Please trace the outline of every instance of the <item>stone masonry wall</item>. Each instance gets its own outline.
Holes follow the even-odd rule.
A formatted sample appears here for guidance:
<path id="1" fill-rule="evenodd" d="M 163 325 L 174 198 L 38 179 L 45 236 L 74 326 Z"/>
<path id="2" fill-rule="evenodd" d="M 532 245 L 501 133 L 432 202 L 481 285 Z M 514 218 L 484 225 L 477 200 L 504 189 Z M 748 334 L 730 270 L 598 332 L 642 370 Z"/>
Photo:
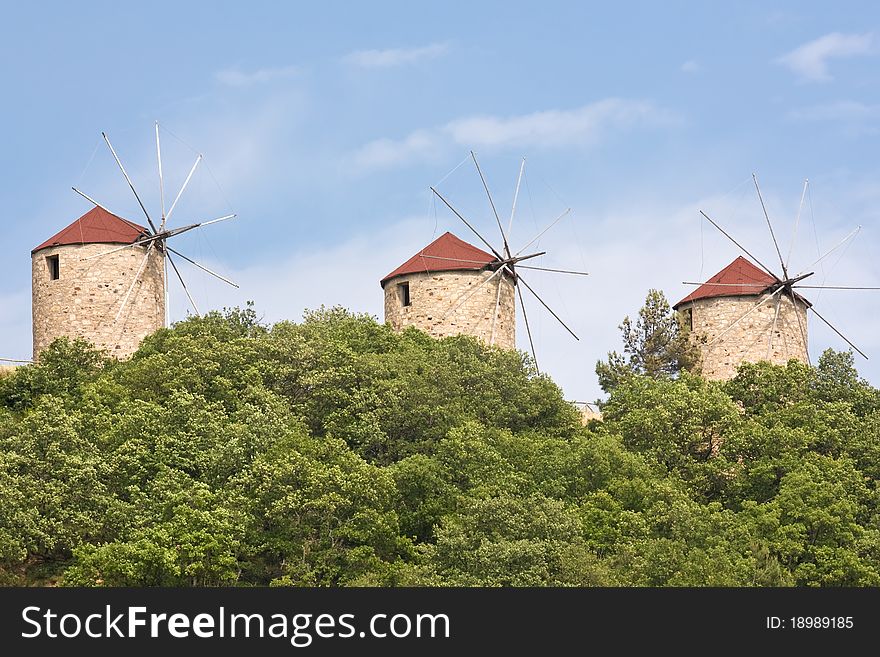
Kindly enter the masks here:
<path id="1" fill-rule="evenodd" d="M 87 244 L 51 247 L 32 254 L 32 297 L 34 359 L 56 338 L 62 336 L 85 338 L 114 357 L 126 358 L 136 350 L 143 338 L 165 325 L 164 258 L 157 248 L 153 249 L 118 321 L 115 317 L 146 253 L 146 246 L 131 247 L 103 257 L 85 260 L 90 256 L 106 252 L 118 246 L 109 244 Z M 59 255 L 59 279 L 51 280 L 47 257 Z"/>
<path id="2" fill-rule="evenodd" d="M 776 298 L 767 301 L 744 319 L 714 344 L 709 344 L 769 294 L 760 296 L 720 297 L 698 300 L 680 307 L 679 312 L 692 311 L 694 340 L 705 338 L 705 342 L 700 342 L 703 377 L 712 380 L 726 380 L 735 376 L 737 366 L 743 362 L 757 362 L 763 360 L 783 366 L 792 358 L 807 363 L 807 353 L 804 339 L 795 313 L 799 314 L 804 336 L 807 336 L 807 309 L 803 302 L 794 303 L 788 295 L 780 293 L 779 313 L 771 342 L 771 331 L 776 310 Z"/>
<path id="3" fill-rule="evenodd" d="M 494 344 L 506 349 L 515 349 L 515 291 L 513 282 L 507 274 L 500 274 L 474 292 L 478 285 L 492 275 L 492 270 L 406 274 L 387 281 L 384 288 L 385 321 L 398 331 L 408 326 L 414 326 L 435 337 L 443 337 L 461 334 L 471 335 L 491 344 L 493 328 L 493 318 L 499 286 L 501 290 L 499 310 L 495 324 L 495 335 Z M 399 287 L 400 283 L 409 283 L 411 306 L 403 306 Z M 463 300 L 459 308 L 451 312 Z"/>

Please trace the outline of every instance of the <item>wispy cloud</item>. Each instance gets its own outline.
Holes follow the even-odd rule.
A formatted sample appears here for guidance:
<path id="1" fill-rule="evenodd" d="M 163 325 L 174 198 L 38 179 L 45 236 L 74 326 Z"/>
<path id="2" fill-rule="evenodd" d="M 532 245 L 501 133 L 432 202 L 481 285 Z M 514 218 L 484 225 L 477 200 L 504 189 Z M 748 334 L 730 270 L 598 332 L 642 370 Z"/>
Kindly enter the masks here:
<path id="1" fill-rule="evenodd" d="M 673 114 L 649 102 L 611 98 L 602 100 L 571 110 L 550 110 L 515 116 L 505 117 L 486 115 L 461 118 L 432 129 L 420 129 L 399 140 L 382 139 L 369 142 L 354 153 L 351 159 L 358 170 L 388 167 L 439 155 L 447 145 L 452 144 L 474 147 L 504 148 L 509 147 L 588 147 L 597 143 L 610 132 L 640 125 L 670 125 L 676 120 Z"/>
<path id="2" fill-rule="evenodd" d="M 296 76 L 300 73 L 300 68 L 296 66 L 284 66 L 286 67 L 267 68 L 259 69 L 252 71 L 243 71 L 237 68 L 230 68 L 219 71 L 214 74 L 215 79 L 222 84 L 234 87 L 241 87 L 256 84 L 262 84 L 277 80 L 286 79 Z"/>
<path id="3" fill-rule="evenodd" d="M 833 32 L 806 43 L 778 58 L 776 62 L 787 67 L 799 76 L 802 81 L 809 82 L 823 82 L 833 79 L 828 69 L 829 60 L 870 54 L 874 52 L 874 39 L 872 33 L 858 34 L 845 34 Z"/>
<path id="4" fill-rule="evenodd" d="M 880 105 L 868 105 L 855 101 L 837 101 L 837 102 L 796 109 L 789 113 L 789 117 L 797 120 L 816 121 L 856 122 L 880 119 Z"/>
<path id="5" fill-rule="evenodd" d="M 687 60 L 682 64 L 680 68 L 681 72 L 688 73 L 696 73 L 702 71 L 703 67 L 695 60 Z"/>
<path id="6" fill-rule="evenodd" d="M 363 68 L 388 68 L 411 64 L 421 61 L 437 58 L 448 52 L 449 43 L 436 43 L 425 46 L 412 48 L 378 49 L 354 51 L 343 58 L 346 63 Z"/>

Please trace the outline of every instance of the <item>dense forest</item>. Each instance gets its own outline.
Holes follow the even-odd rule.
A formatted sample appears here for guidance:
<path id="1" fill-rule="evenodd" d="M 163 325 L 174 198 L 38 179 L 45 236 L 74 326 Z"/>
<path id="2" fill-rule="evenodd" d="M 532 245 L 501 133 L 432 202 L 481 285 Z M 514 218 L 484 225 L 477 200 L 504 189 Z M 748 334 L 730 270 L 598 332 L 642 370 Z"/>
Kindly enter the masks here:
<path id="1" fill-rule="evenodd" d="M 35 364 L 0 377 L 0 585 L 130 586 L 275 585 L 314 586 L 819 586 L 880 585 L 880 439 L 880 393 L 858 377 L 850 353 L 827 351 L 816 366 L 744 365 L 732 381 L 712 383 L 629 350 L 629 359 L 613 353 L 597 370 L 607 392 L 602 419 L 585 425 L 549 377 L 537 374 L 527 355 L 488 347 L 466 336 L 435 340 L 412 328 L 398 335 L 372 318 L 332 308 L 307 313 L 302 322 L 262 325 L 251 307 L 189 319 L 148 337 L 130 361 L 110 361 L 81 341 L 57 340 Z"/>

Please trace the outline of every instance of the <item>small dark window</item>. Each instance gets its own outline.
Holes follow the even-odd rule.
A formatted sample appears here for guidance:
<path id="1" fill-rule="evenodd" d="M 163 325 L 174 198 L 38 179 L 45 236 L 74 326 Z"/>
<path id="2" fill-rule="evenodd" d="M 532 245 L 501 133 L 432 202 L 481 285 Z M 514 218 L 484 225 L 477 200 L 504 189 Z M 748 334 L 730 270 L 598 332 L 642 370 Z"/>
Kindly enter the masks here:
<path id="1" fill-rule="evenodd" d="M 406 307 L 411 305 L 410 292 L 409 282 L 406 282 L 398 284 L 398 292 L 399 296 L 402 306 Z"/>
<path id="2" fill-rule="evenodd" d="M 50 280 L 58 280 L 60 277 L 59 255 L 53 255 L 51 256 L 47 256 L 46 260 L 49 272 Z"/>
<path id="3" fill-rule="evenodd" d="M 687 325 L 688 329 L 692 331 L 694 327 L 693 320 L 693 308 L 688 308 L 685 312 L 685 324 Z"/>

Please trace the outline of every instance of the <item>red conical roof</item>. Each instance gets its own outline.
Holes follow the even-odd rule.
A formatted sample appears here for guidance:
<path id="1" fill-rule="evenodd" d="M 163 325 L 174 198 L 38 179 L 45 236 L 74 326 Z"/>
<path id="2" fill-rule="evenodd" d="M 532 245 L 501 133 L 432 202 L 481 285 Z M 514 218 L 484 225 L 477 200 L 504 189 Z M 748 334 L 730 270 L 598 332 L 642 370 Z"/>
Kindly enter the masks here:
<path id="1" fill-rule="evenodd" d="M 380 282 L 383 287 L 388 280 L 404 274 L 435 272 L 457 270 L 480 270 L 490 263 L 497 261 L 495 256 L 461 240 L 450 232 L 446 232 L 396 269 L 384 277 Z"/>
<path id="2" fill-rule="evenodd" d="M 677 308 L 684 303 L 707 298 L 733 296 L 753 296 L 761 294 L 768 288 L 779 281 L 740 255 L 730 264 L 712 277 L 706 282 L 676 304 L 673 308 Z"/>
<path id="3" fill-rule="evenodd" d="M 130 244 L 134 242 L 140 237 L 148 233 L 146 228 L 117 216 L 99 207 L 95 207 L 62 230 L 32 250 L 32 254 L 44 248 L 66 245 L 100 243 L 115 244 Z"/>

